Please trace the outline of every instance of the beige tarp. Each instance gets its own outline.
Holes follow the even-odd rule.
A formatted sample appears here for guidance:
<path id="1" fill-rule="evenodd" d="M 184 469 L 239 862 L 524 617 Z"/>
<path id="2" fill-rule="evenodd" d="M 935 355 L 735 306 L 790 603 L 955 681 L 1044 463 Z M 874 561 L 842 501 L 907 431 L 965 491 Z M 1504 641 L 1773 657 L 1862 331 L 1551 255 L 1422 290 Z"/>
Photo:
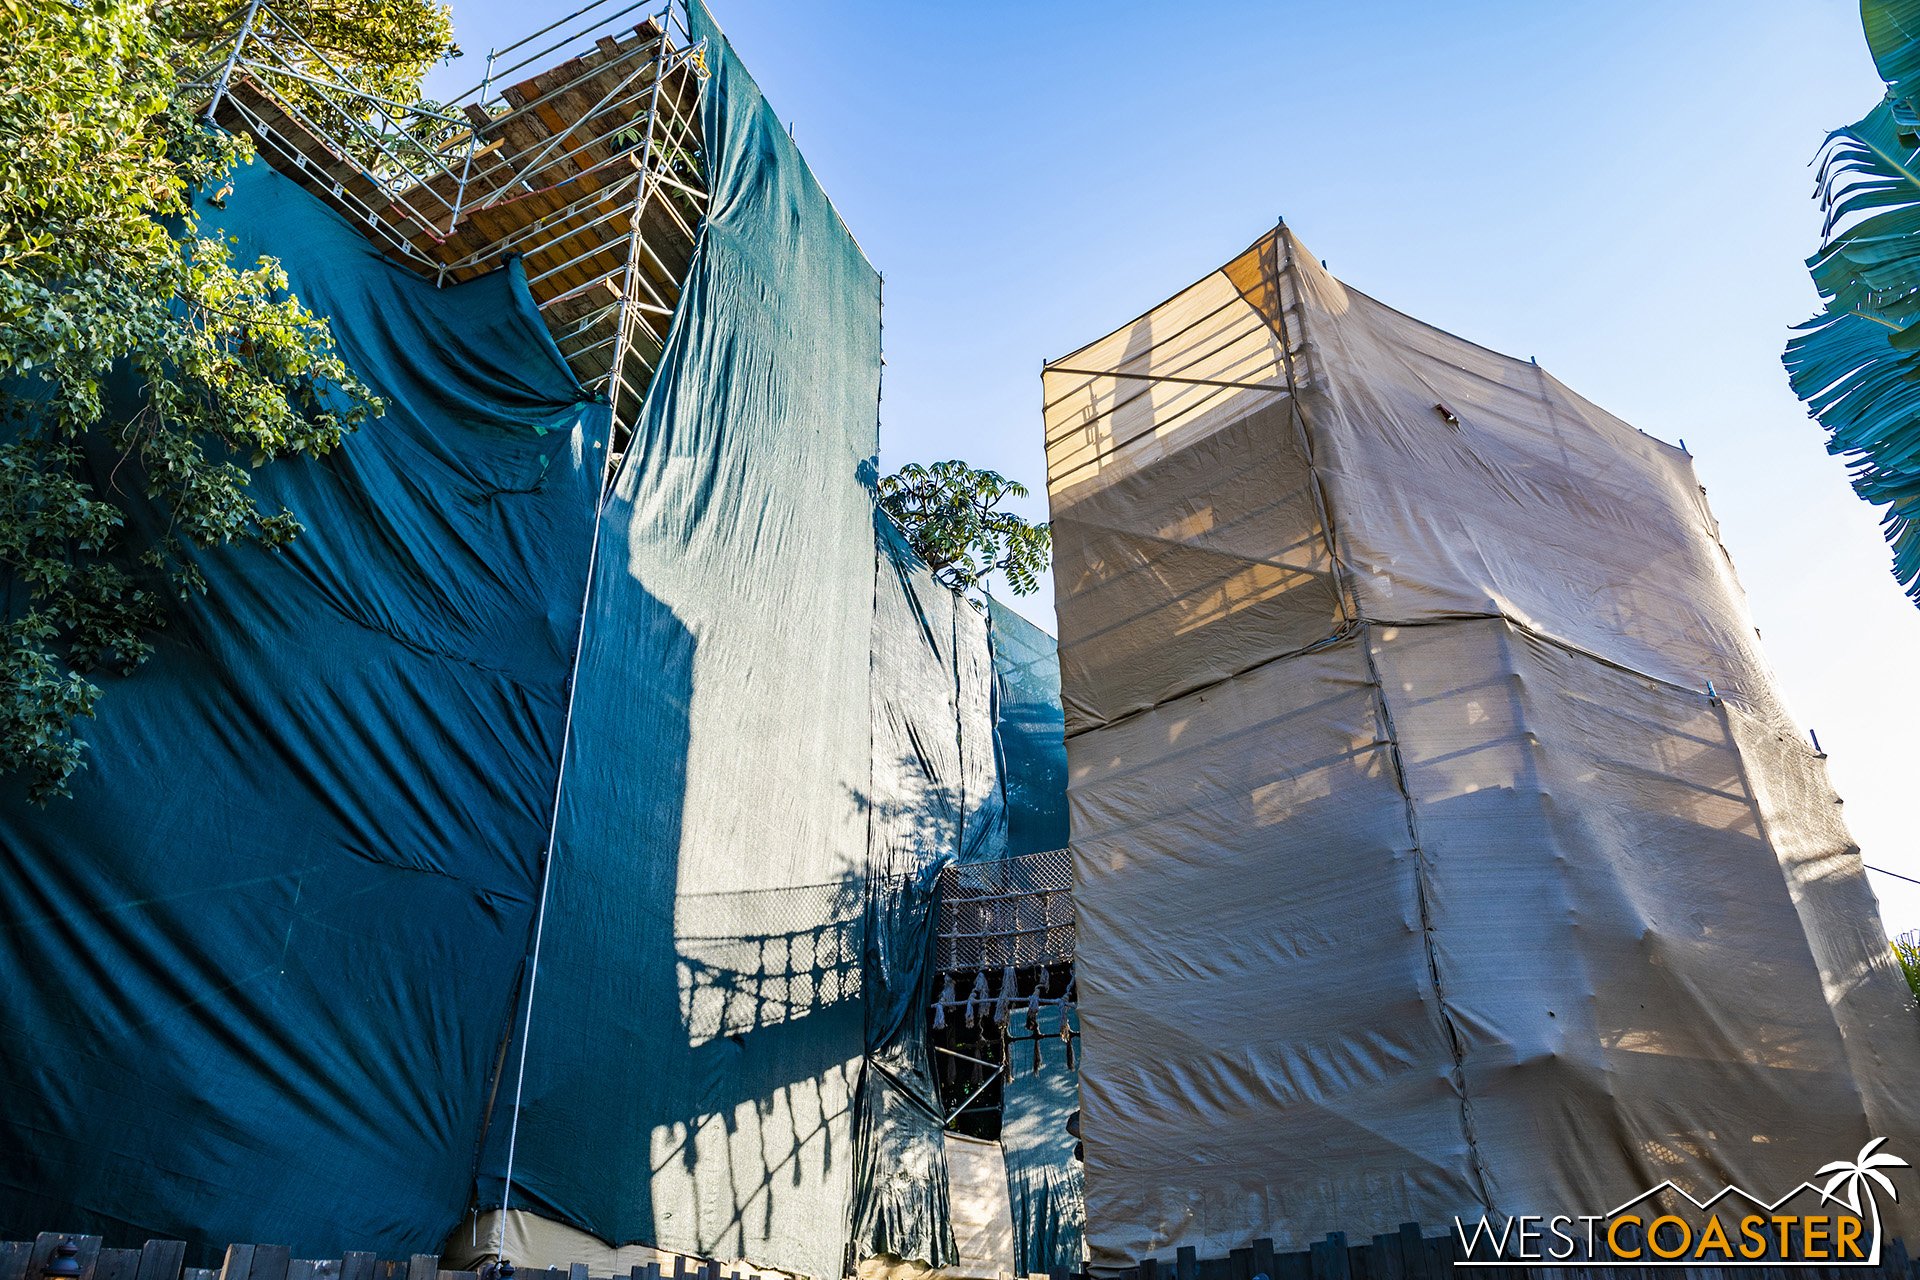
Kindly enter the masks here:
<path id="1" fill-rule="evenodd" d="M 582 1263 L 593 1276 L 628 1276 L 633 1268 L 659 1263 L 665 1276 L 674 1276 L 677 1265 L 691 1272 L 710 1260 L 640 1245 L 612 1246 L 590 1233 L 523 1210 L 509 1209 L 503 1214 L 497 1210 L 470 1212 L 443 1247 L 442 1266 L 451 1269 L 475 1270 L 504 1256 L 523 1274 L 544 1268 L 566 1269 Z M 793 1274 L 756 1266 L 743 1259 L 720 1260 L 722 1274 L 783 1280 Z M 681 1256 L 690 1260 L 678 1265 Z"/>
<path id="2" fill-rule="evenodd" d="M 952 1225 L 958 1256 L 954 1264 L 941 1269 L 942 1274 L 957 1276 L 1004 1276 L 1013 1274 L 1016 1256 L 1006 1169 L 1001 1144 L 949 1132 L 943 1136 L 950 1175 Z"/>
<path id="3" fill-rule="evenodd" d="M 1337 282 L 1282 229 L 1138 321 L 1047 367 L 1046 424 L 1078 895 L 1088 1233 L 1097 1269 L 1189 1246 L 1216 1257 L 1264 1235 L 1291 1249 L 1334 1229 L 1362 1236 L 1417 1219 L 1437 1231 L 1455 1214 L 1598 1213 L 1667 1178 L 1702 1197 L 1731 1181 L 1776 1196 L 1875 1137 L 1920 1160 L 1920 1030 L 1820 761 L 1786 716 L 1688 457 L 1583 401 L 1533 364 L 1497 355 L 1401 315 Z"/>

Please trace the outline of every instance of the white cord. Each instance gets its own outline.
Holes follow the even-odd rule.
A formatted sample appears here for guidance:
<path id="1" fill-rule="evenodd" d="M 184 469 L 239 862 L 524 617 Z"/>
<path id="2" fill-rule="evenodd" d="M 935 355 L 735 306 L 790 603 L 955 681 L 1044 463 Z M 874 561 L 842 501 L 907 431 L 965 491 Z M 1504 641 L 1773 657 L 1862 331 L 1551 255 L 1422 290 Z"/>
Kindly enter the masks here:
<path id="1" fill-rule="evenodd" d="M 521 1033 L 522 1042 L 518 1063 L 498 1225 L 495 1235 L 496 1263 L 502 1259 L 529 1047 L 533 1002 L 543 941 L 544 923 L 564 779 L 588 615 L 596 575 L 600 533 L 610 487 L 600 466 L 593 469 L 598 494 L 582 603 L 569 676 L 566 707 L 549 831 L 543 858 L 541 887 L 536 912 L 536 927 L 526 989 L 526 1004 Z M 611 409 L 608 423 L 610 435 L 613 425 Z"/>

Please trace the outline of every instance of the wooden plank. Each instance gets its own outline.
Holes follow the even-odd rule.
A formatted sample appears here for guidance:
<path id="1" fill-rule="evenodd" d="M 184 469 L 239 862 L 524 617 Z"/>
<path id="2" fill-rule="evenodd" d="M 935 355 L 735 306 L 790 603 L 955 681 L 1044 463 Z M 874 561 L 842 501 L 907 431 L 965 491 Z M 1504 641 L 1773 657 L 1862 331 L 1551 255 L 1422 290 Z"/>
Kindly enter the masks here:
<path id="1" fill-rule="evenodd" d="M 1398 1237 L 1401 1255 L 1401 1273 L 1405 1280 L 1433 1280 L 1427 1264 L 1427 1258 L 1420 1227 L 1416 1221 L 1399 1224 Z"/>
<path id="2" fill-rule="evenodd" d="M 1229 1256 L 1229 1280 L 1252 1280 L 1252 1248 L 1231 1249 Z"/>
<path id="3" fill-rule="evenodd" d="M 74 1251 L 72 1257 L 83 1280 L 91 1280 L 101 1248 L 101 1237 L 65 1233 L 41 1233 L 37 1236 L 28 1264 L 28 1280 L 36 1280 L 45 1275 L 47 1267 L 62 1255 L 62 1246 L 71 1245 Z"/>
<path id="4" fill-rule="evenodd" d="M 148 1240 L 142 1248 L 140 1261 L 135 1280 L 180 1280 L 186 1247 L 184 1242 L 172 1240 Z"/>
<path id="5" fill-rule="evenodd" d="M 287 1280 L 291 1256 L 290 1247 L 283 1245 L 254 1245 L 254 1253 L 247 1280 Z"/>
<path id="6" fill-rule="evenodd" d="M 294 1259 L 289 1262 L 287 1280 L 318 1280 L 318 1274 L 317 1269 L 320 1264 L 314 1260 Z"/>
<path id="7" fill-rule="evenodd" d="M 338 1280 L 373 1280 L 374 1267 L 377 1260 L 376 1255 L 370 1252 L 358 1252 L 350 1251 L 343 1254 Z"/>
<path id="8" fill-rule="evenodd" d="M 1177 1249 L 1174 1280 L 1198 1280 L 1197 1252 L 1194 1246 L 1182 1246 Z"/>
<path id="9" fill-rule="evenodd" d="M 1251 1250 L 1251 1267 L 1255 1280 L 1276 1280 L 1274 1242 L 1269 1238 L 1260 1238 L 1253 1242 Z"/>
<path id="10" fill-rule="evenodd" d="M 1351 1263 L 1346 1236 L 1340 1232 L 1332 1232 L 1327 1235 L 1326 1239 L 1311 1246 L 1312 1268 L 1316 1280 L 1353 1280 Z"/>
<path id="11" fill-rule="evenodd" d="M 219 1280 L 221 1270 L 213 1268 L 185 1268 L 182 1274 L 182 1280 Z"/>
<path id="12" fill-rule="evenodd" d="M 136 1280 L 141 1254 L 139 1250 L 129 1249 L 112 1249 L 102 1248 L 94 1274 L 95 1280 Z"/>
<path id="13" fill-rule="evenodd" d="M 438 1280 L 439 1269 L 439 1259 L 437 1255 L 427 1254 L 415 1254 L 410 1257 L 406 1270 L 406 1280 Z"/>
<path id="14" fill-rule="evenodd" d="M 568 1280 L 591 1280 L 588 1266 L 583 1263 L 572 1263 L 568 1269 Z"/>
<path id="15" fill-rule="evenodd" d="M 34 1248 L 33 1242 L 29 1241 L 19 1242 L 0 1242 L 0 1280 L 24 1280 Z"/>
<path id="16" fill-rule="evenodd" d="M 220 1280 L 249 1280 L 255 1246 L 248 1244 L 229 1244 L 222 1267 L 219 1272 Z"/>
<path id="17" fill-rule="evenodd" d="M 1400 1264 L 1401 1257 L 1397 1234 L 1373 1234 L 1368 1250 L 1368 1280 L 1403 1280 L 1403 1269 Z"/>

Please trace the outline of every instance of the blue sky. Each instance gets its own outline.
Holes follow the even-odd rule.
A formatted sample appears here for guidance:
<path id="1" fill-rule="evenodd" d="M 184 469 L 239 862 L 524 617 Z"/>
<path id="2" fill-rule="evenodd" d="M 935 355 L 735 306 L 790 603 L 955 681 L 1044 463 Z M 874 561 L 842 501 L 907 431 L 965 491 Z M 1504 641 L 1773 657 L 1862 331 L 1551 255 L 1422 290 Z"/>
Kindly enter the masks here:
<path id="1" fill-rule="evenodd" d="M 1492 348 L 1537 359 L 1574 389 L 1652 434 L 1690 446 L 1794 714 L 1818 733 L 1866 860 L 1920 878 L 1912 730 L 1920 724 L 1920 616 L 1889 577 L 1875 511 L 1858 502 L 1787 386 L 1777 358 L 1788 329 L 1816 305 L 1801 262 L 1817 243 L 1810 160 L 1826 130 L 1862 115 L 1880 92 L 1851 0 L 1619 0 L 1607 5 L 1461 0 L 1457 3 L 979 3 L 968 5 L 712 0 L 715 13 L 886 282 L 883 465 L 958 456 L 1029 484 L 1028 513 L 1045 518 L 1039 365 L 1102 334 L 1216 267 L 1282 216 L 1339 277 L 1395 307 Z M 481 56 L 557 12 L 494 0 L 453 0 L 459 38 L 471 55 L 449 80 L 477 79 Z M 1872 876 L 1890 930 L 1920 927 L 1920 887 Z M 1016 603 L 1051 627 L 1050 593 Z"/>

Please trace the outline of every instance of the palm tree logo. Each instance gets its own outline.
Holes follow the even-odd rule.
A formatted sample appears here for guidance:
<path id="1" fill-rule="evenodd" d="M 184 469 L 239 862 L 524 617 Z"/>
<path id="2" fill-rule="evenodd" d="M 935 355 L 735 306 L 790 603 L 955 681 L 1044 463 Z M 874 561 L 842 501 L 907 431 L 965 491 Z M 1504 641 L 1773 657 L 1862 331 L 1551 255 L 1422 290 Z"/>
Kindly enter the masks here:
<path id="1" fill-rule="evenodd" d="M 1860 1216 L 1863 1191 L 1871 1217 L 1874 1258 L 1878 1258 L 1881 1240 L 1879 1211 L 1874 1189 L 1875 1183 L 1896 1203 L 1899 1195 L 1894 1185 L 1881 1169 L 1912 1167 L 1906 1160 L 1878 1150 L 1888 1139 L 1880 1136 L 1864 1146 L 1853 1161 L 1838 1161 L 1827 1164 L 1817 1171 L 1816 1176 L 1832 1175 L 1820 1193 L 1823 1200 L 1843 1202 L 1854 1215 Z M 1836 1189 L 1844 1187 L 1844 1195 L 1836 1194 Z"/>

